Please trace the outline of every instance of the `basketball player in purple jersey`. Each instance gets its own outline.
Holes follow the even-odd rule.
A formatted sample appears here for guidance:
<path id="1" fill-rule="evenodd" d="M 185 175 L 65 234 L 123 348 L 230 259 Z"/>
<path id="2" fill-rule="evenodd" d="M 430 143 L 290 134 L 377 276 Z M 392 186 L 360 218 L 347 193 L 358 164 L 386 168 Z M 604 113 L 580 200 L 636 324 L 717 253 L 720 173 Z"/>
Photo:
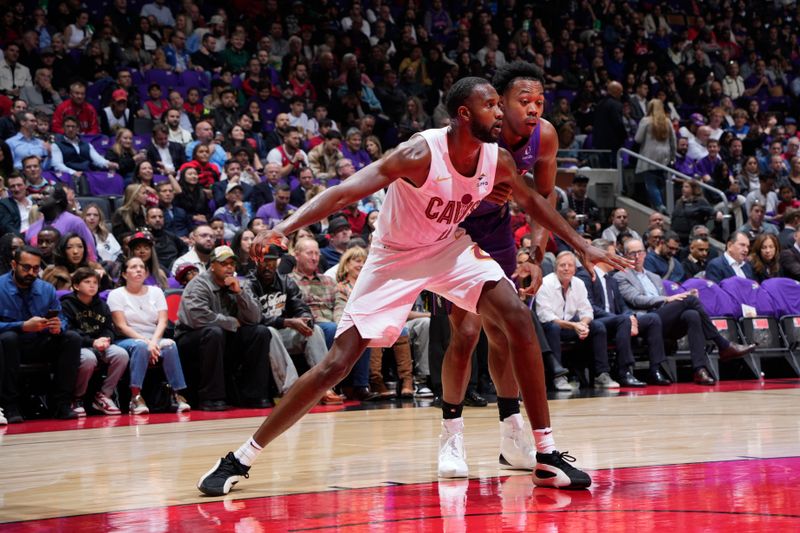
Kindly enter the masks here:
<path id="1" fill-rule="evenodd" d="M 241 478 L 246 476 L 261 450 L 306 414 L 330 387 L 343 380 L 366 347 L 393 345 L 419 292 L 426 288 L 467 310 L 484 314 L 508 337 L 514 373 L 521 387 L 526 410 L 534 428 L 549 428 L 550 423 L 541 356 L 528 311 L 500 267 L 457 226 L 486 197 L 503 203 L 512 190 L 518 202 L 541 224 L 560 235 L 585 256 L 583 261 L 593 264 L 601 261 L 625 268 L 629 262 L 588 246 L 519 172 L 510 154 L 495 144 L 500 134 L 503 115 L 496 90 L 482 78 L 464 78 L 453 85 L 447 97 L 447 109 L 452 121 L 451 127 L 419 133 L 389 154 L 311 200 L 271 231 L 262 232 L 253 243 L 257 256 L 282 236 L 327 216 L 381 188 L 389 187 L 369 254 L 340 321 L 333 346 L 324 360 L 303 375 L 258 429 L 240 448 L 220 459 L 198 482 L 199 491 L 212 496 L 226 495 Z M 554 449 L 551 453 L 537 455 L 538 467 L 548 469 L 565 484 L 586 488 L 591 482 L 588 475 L 569 464 L 568 458 Z M 552 436 L 548 433 L 542 438 L 552 447 Z"/>
<path id="2" fill-rule="evenodd" d="M 501 424 L 500 467 L 505 468 L 535 470 L 534 479 L 537 485 L 572 488 L 571 484 L 546 469 L 537 469 L 536 452 L 551 453 L 552 449 L 531 443 L 530 433 L 524 429 L 518 399 L 520 390 L 510 365 L 511 354 L 506 340 L 496 325 L 476 314 L 467 312 L 454 306 L 450 314 L 451 338 L 442 366 L 442 402 L 443 418 L 438 469 L 439 477 L 466 477 L 468 472 L 463 445 L 463 401 L 471 370 L 471 358 L 483 325 L 489 344 L 489 370 L 496 387 Z M 503 125 L 499 144 L 511 152 L 520 175 L 532 172 L 536 191 L 555 205 L 556 156 L 558 147 L 557 131 L 549 122 L 541 118 L 545 102 L 542 71 L 532 64 L 519 61 L 501 67 L 494 76 L 493 85 L 500 95 L 504 114 Z M 485 200 L 461 225 L 478 245 L 498 262 L 508 277 L 512 277 L 516 269 L 516 251 L 508 205 Z M 548 238 L 548 231 L 538 223 L 533 230 L 534 258 L 540 263 Z M 541 280 L 541 271 L 538 265 L 530 265 L 533 282 L 529 290 L 535 292 Z M 546 428 L 534 430 L 537 443 L 543 440 Z M 541 344 L 544 335 L 539 334 Z"/>

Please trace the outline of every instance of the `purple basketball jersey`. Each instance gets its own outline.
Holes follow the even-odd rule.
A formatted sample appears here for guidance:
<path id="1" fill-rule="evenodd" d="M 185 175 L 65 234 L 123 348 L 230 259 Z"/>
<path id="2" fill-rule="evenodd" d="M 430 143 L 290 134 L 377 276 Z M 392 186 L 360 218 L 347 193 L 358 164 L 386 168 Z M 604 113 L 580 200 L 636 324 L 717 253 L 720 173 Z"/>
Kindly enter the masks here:
<path id="1" fill-rule="evenodd" d="M 506 274 L 510 277 L 516 269 L 516 246 L 514 241 L 508 204 L 499 205 L 483 200 L 480 205 L 460 225 L 480 248 L 489 254 L 503 269 Z M 538 157 L 540 141 L 540 128 L 538 122 L 528 142 L 512 153 L 518 169 L 521 174 L 531 170 Z M 500 141 L 500 147 L 508 148 Z"/>

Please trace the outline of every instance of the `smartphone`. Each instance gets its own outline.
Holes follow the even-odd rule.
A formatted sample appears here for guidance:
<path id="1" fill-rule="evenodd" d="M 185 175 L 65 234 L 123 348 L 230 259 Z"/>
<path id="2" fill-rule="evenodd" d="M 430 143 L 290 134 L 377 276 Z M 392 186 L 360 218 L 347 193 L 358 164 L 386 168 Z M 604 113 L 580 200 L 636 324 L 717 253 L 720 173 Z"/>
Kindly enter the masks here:
<path id="1" fill-rule="evenodd" d="M 46 318 L 50 319 L 58 317 L 60 312 L 59 311 L 59 310 L 52 309 L 48 311 L 46 315 Z"/>

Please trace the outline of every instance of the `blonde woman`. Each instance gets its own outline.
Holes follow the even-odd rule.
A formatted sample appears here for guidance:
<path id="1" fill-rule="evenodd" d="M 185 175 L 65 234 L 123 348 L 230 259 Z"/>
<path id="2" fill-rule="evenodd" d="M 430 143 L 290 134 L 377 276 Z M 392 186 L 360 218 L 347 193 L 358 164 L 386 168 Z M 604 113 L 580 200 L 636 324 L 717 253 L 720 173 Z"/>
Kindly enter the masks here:
<path id="1" fill-rule="evenodd" d="M 145 210 L 150 197 L 149 189 L 145 184 L 131 184 L 126 187 L 123 199 L 123 206 L 116 210 L 111 219 L 112 225 L 112 232 L 115 238 L 121 242 L 123 235 L 127 233 L 133 233 L 136 229 L 145 226 Z"/>
<path id="2" fill-rule="evenodd" d="M 367 258 L 367 250 L 360 247 L 353 247 L 344 252 L 340 259 L 336 275 L 338 283 L 335 297 L 334 314 L 334 321 L 338 323 L 341 317 L 354 285 Z M 400 397 L 405 398 L 412 398 L 414 394 L 413 371 L 413 364 L 408 334 L 408 330 L 404 328 L 396 343 L 392 346 L 397 364 L 397 374 L 401 381 L 401 388 Z M 370 353 L 369 366 L 369 386 L 371 391 L 378 394 L 380 399 L 388 399 L 396 396 L 396 392 L 388 389 L 384 382 L 381 370 L 382 366 L 383 348 L 372 348 Z"/>
<path id="3" fill-rule="evenodd" d="M 135 151 L 133 147 L 133 132 L 126 128 L 120 128 L 117 132 L 115 138 L 115 142 L 105 156 L 108 161 L 113 161 L 119 165 L 119 173 L 128 182 L 132 179 L 134 172 L 139 164 L 147 160 L 145 150 Z"/>
<path id="4" fill-rule="evenodd" d="M 663 103 L 658 99 L 651 99 L 647 106 L 647 114 L 640 122 L 634 139 L 640 146 L 640 155 L 663 165 L 668 165 L 674 159 L 676 151 L 676 138 L 671 122 L 665 113 Z M 664 171 L 642 159 L 638 159 L 635 171 L 637 176 L 644 180 L 651 205 L 655 209 L 662 212 L 666 211 L 662 194 L 666 179 L 666 175 Z"/>
<path id="5" fill-rule="evenodd" d="M 116 261 L 119 256 L 122 252 L 121 246 L 114 236 L 109 232 L 103 212 L 96 203 L 90 203 L 83 211 L 82 218 L 94 236 L 98 258 L 103 261 L 112 262 Z"/>

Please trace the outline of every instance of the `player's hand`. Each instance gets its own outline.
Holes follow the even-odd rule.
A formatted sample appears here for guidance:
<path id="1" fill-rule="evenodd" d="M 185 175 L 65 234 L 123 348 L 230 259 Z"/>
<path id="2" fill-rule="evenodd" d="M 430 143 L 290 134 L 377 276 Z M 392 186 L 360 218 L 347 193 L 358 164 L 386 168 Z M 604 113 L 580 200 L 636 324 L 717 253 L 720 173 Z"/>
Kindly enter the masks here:
<path id="1" fill-rule="evenodd" d="M 510 183 L 504 182 L 502 183 L 495 183 L 494 187 L 488 196 L 483 199 L 498 205 L 503 205 L 510 197 L 512 193 L 512 188 Z"/>
<path id="2" fill-rule="evenodd" d="M 534 263 L 529 262 L 525 262 L 517 265 L 516 271 L 512 274 L 512 279 L 523 278 L 530 278 L 530 282 L 529 286 L 520 288 L 519 292 L 521 296 L 530 296 L 535 295 L 541 285 L 543 274 L 540 266 Z"/>
<path id="3" fill-rule="evenodd" d="M 582 249 L 576 250 L 576 255 L 593 280 L 595 279 L 594 266 L 600 263 L 606 264 L 617 270 L 624 270 L 634 267 L 634 262 L 630 260 L 613 253 L 606 252 L 592 246 L 586 244 Z"/>
<path id="4" fill-rule="evenodd" d="M 313 331 L 309 324 L 311 319 L 307 317 L 301 317 L 297 318 L 290 318 L 284 320 L 284 325 L 295 330 L 305 337 L 308 337 L 312 335 Z"/>
<path id="5" fill-rule="evenodd" d="M 277 230 L 273 229 L 269 229 L 260 232 L 254 239 L 251 246 L 260 245 L 263 250 L 268 249 L 269 245 L 276 244 L 285 250 L 288 249 L 288 240 L 284 234 Z"/>

